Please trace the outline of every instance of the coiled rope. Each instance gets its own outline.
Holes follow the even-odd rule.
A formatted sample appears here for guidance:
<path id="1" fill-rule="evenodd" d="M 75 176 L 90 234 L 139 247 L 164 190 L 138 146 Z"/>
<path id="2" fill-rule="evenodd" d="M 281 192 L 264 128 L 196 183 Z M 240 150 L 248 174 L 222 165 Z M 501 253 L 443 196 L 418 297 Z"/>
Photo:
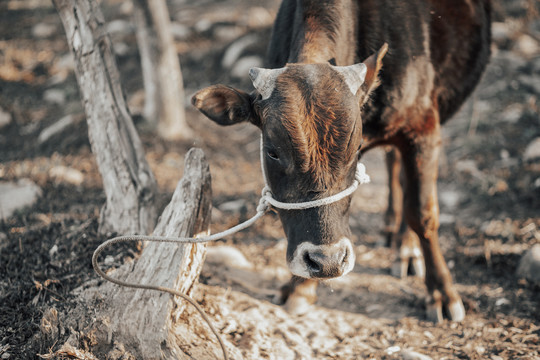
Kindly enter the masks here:
<path id="1" fill-rule="evenodd" d="M 354 181 L 348 188 L 334 195 L 327 197 L 311 201 L 296 203 L 286 203 L 276 200 L 273 196 L 268 184 L 267 175 L 264 166 L 264 162 L 263 141 L 261 136 L 261 146 L 260 150 L 261 162 L 261 166 L 265 185 L 261 193 L 261 197 L 254 216 L 244 222 L 224 231 L 215 234 L 193 238 L 187 237 L 171 237 L 139 235 L 133 235 L 121 236 L 110 239 L 101 244 L 94 252 L 92 258 L 92 264 L 96 273 L 104 279 L 118 285 L 130 288 L 152 290 L 165 292 L 175 296 L 179 296 L 195 307 L 216 337 L 222 350 L 224 359 L 228 360 L 228 354 L 226 350 L 225 345 L 220 335 L 214 327 L 202 308 L 189 296 L 173 289 L 154 285 L 146 284 L 131 283 L 116 279 L 106 274 L 100 267 L 98 261 L 98 257 L 104 249 L 114 244 L 122 242 L 133 242 L 144 241 L 186 244 L 190 243 L 195 244 L 215 241 L 236 233 L 249 227 L 265 214 L 272 206 L 276 208 L 287 210 L 299 210 L 322 206 L 331 204 L 351 195 L 358 187 L 361 184 L 369 183 L 370 179 L 363 164 L 358 161 Z"/>

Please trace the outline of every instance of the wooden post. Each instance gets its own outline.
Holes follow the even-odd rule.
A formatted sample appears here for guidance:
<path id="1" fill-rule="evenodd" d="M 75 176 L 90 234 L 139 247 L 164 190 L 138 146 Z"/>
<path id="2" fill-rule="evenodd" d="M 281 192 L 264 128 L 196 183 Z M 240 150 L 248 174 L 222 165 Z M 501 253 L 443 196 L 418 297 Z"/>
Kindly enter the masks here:
<path id="1" fill-rule="evenodd" d="M 75 71 L 87 118 L 90 142 L 102 177 L 107 200 L 100 214 L 100 233 L 117 232 L 123 234 L 147 234 L 154 228 L 156 217 L 154 199 L 157 192 L 157 185 L 153 174 L 145 158 L 144 151 L 128 110 L 111 46 L 111 41 L 105 30 L 103 16 L 96 1 L 92 0 L 53 0 L 64 26 L 70 48 L 75 60 Z"/>
<path id="2" fill-rule="evenodd" d="M 145 93 L 145 102 L 143 115 L 148 122 L 157 127 L 159 134 L 166 139 L 172 139 L 189 138 L 193 133 L 187 124 L 185 116 L 183 79 L 171 29 L 169 14 L 165 0 L 134 0 L 134 18 L 136 26 L 137 43 L 139 48 Z"/>
<path id="3" fill-rule="evenodd" d="M 130 352 L 135 352 L 140 359 L 159 359 L 162 354 L 170 354 L 165 358 L 177 358 L 177 354 L 183 353 L 175 342 L 171 331 L 186 305 L 185 300 L 173 298 L 169 294 L 152 291 L 119 288 L 115 285 L 109 285 L 115 288 L 109 311 L 111 328 L 115 341 L 128 345 Z M 201 233 L 207 235 L 209 228 L 211 205 L 211 184 L 209 168 L 201 149 L 193 149 L 188 152 L 185 162 L 184 176 L 178 184 L 171 201 L 162 214 L 154 232 L 158 236 L 190 237 Z M 184 245 L 150 242 L 146 247 L 128 275 L 126 281 L 136 283 L 158 285 L 175 289 L 190 296 L 203 265 L 206 248 L 204 244 L 188 244 Z"/>

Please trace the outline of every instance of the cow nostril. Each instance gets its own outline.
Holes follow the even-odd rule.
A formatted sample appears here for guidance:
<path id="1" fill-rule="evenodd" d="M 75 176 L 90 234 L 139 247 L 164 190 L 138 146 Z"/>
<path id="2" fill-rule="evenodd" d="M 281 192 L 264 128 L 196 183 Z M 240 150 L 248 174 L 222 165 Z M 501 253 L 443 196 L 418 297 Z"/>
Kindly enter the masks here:
<path id="1" fill-rule="evenodd" d="M 345 264 L 349 254 L 349 249 L 347 248 L 345 248 L 345 251 L 344 251 L 340 261 L 340 263 L 342 267 L 346 265 Z"/>
<path id="2" fill-rule="evenodd" d="M 317 273 L 321 271 L 322 269 L 321 264 L 315 260 L 310 256 L 309 252 L 306 252 L 303 257 L 303 259 L 311 273 Z"/>

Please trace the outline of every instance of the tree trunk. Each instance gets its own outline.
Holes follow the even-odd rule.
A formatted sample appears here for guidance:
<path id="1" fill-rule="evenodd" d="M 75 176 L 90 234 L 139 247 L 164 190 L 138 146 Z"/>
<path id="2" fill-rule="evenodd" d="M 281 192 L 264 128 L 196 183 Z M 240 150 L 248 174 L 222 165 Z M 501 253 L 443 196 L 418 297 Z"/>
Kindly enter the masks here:
<path id="1" fill-rule="evenodd" d="M 136 25 L 136 31 L 142 67 L 145 92 L 145 102 L 143 115 L 147 121 L 157 127 L 160 135 L 167 139 L 189 138 L 193 133 L 188 126 L 185 117 L 183 80 L 171 30 L 169 14 L 165 0 L 133 0 L 135 6 L 134 17 Z"/>
<path id="2" fill-rule="evenodd" d="M 110 308 L 111 329 L 114 335 L 114 339 L 134 349 L 141 359 L 158 359 L 162 355 L 167 353 L 166 358 L 177 358 L 181 351 L 175 341 L 172 330 L 185 306 L 185 301 L 179 298 L 172 298 L 169 294 L 152 291 L 123 288 L 116 289 Z M 154 232 L 155 236 L 167 236 L 190 237 L 194 235 L 208 233 L 211 207 L 211 184 L 209 168 L 203 153 L 200 149 L 192 149 L 186 156 L 184 176 L 178 184 L 171 201 L 162 214 Z M 202 268 L 206 248 L 205 244 L 187 244 L 183 245 L 149 242 L 126 279 L 127 282 L 157 285 L 175 289 L 188 295 L 192 293 L 194 286 Z"/>
<path id="3" fill-rule="evenodd" d="M 111 41 L 105 30 L 103 16 L 95 0 L 53 0 L 65 29 L 69 45 L 76 63 L 75 71 L 87 118 L 91 146 L 96 158 L 102 178 L 107 200 L 100 216 L 100 233 L 115 232 L 123 234 L 146 234 L 152 231 L 156 218 L 154 199 L 157 192 L 157 185 L 153 174 L 145 158 L 143 147 L 134 126 L 125 101 L 114 56 L 111 50 Z"/>

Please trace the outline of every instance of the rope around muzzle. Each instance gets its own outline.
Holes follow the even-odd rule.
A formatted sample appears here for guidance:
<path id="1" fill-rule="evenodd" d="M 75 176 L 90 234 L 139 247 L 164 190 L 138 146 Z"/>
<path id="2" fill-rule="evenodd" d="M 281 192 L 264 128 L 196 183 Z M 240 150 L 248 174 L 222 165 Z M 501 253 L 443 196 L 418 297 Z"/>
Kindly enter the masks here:
<path id="1" fill-rule="evenodd" d="M 249 227 L 264 215 L 272 206 L 279 209 L 288 210 L 299 210 L 328 205 L 343 199 L 351 195 L 357 189 L 360 184 L 366 184 L 370 182 L 370 177 L 366 173 L 366 168 L 362 163 L 358 162 L 353 183 L 346 189 L 334 195 L 327 197 L 311 201 L 295 203 L 287 203 L 276 200 L 273 195 L 268 184 L 268 180 L 264 165 L 263 141 L 261 136 L 261 146 L 260 150 L 261 162 L 261 167 L 265 184 L 254 216 L 247 220 L 227 230 L 214 234 L 196 237 L 176 237 L 136 235 L 119 236 L 108 240 L 101 244 L 94 252 L 92 258 L 92 264 L 96 273 L 104 279 L 120 286 L 137 289 L 151 290 L 165 292 L 180 297 L 195 307 L 212 332 L 216 337 L 222 350 L 224 359 L 228 360 L 228 354 L 224 343 L 220 335 L 214 327 L 202 308 L 189 296 L 173 289 L 155 285 L 145 284 L 131 283 L 116 279 L 106 274 L 100 267 L 98 261 L 98 257 L 105 248 L 120 242 L 132 242 L 145 241 L 165 243 L 192 244 L 199 244 L 219 240 Z"/>

